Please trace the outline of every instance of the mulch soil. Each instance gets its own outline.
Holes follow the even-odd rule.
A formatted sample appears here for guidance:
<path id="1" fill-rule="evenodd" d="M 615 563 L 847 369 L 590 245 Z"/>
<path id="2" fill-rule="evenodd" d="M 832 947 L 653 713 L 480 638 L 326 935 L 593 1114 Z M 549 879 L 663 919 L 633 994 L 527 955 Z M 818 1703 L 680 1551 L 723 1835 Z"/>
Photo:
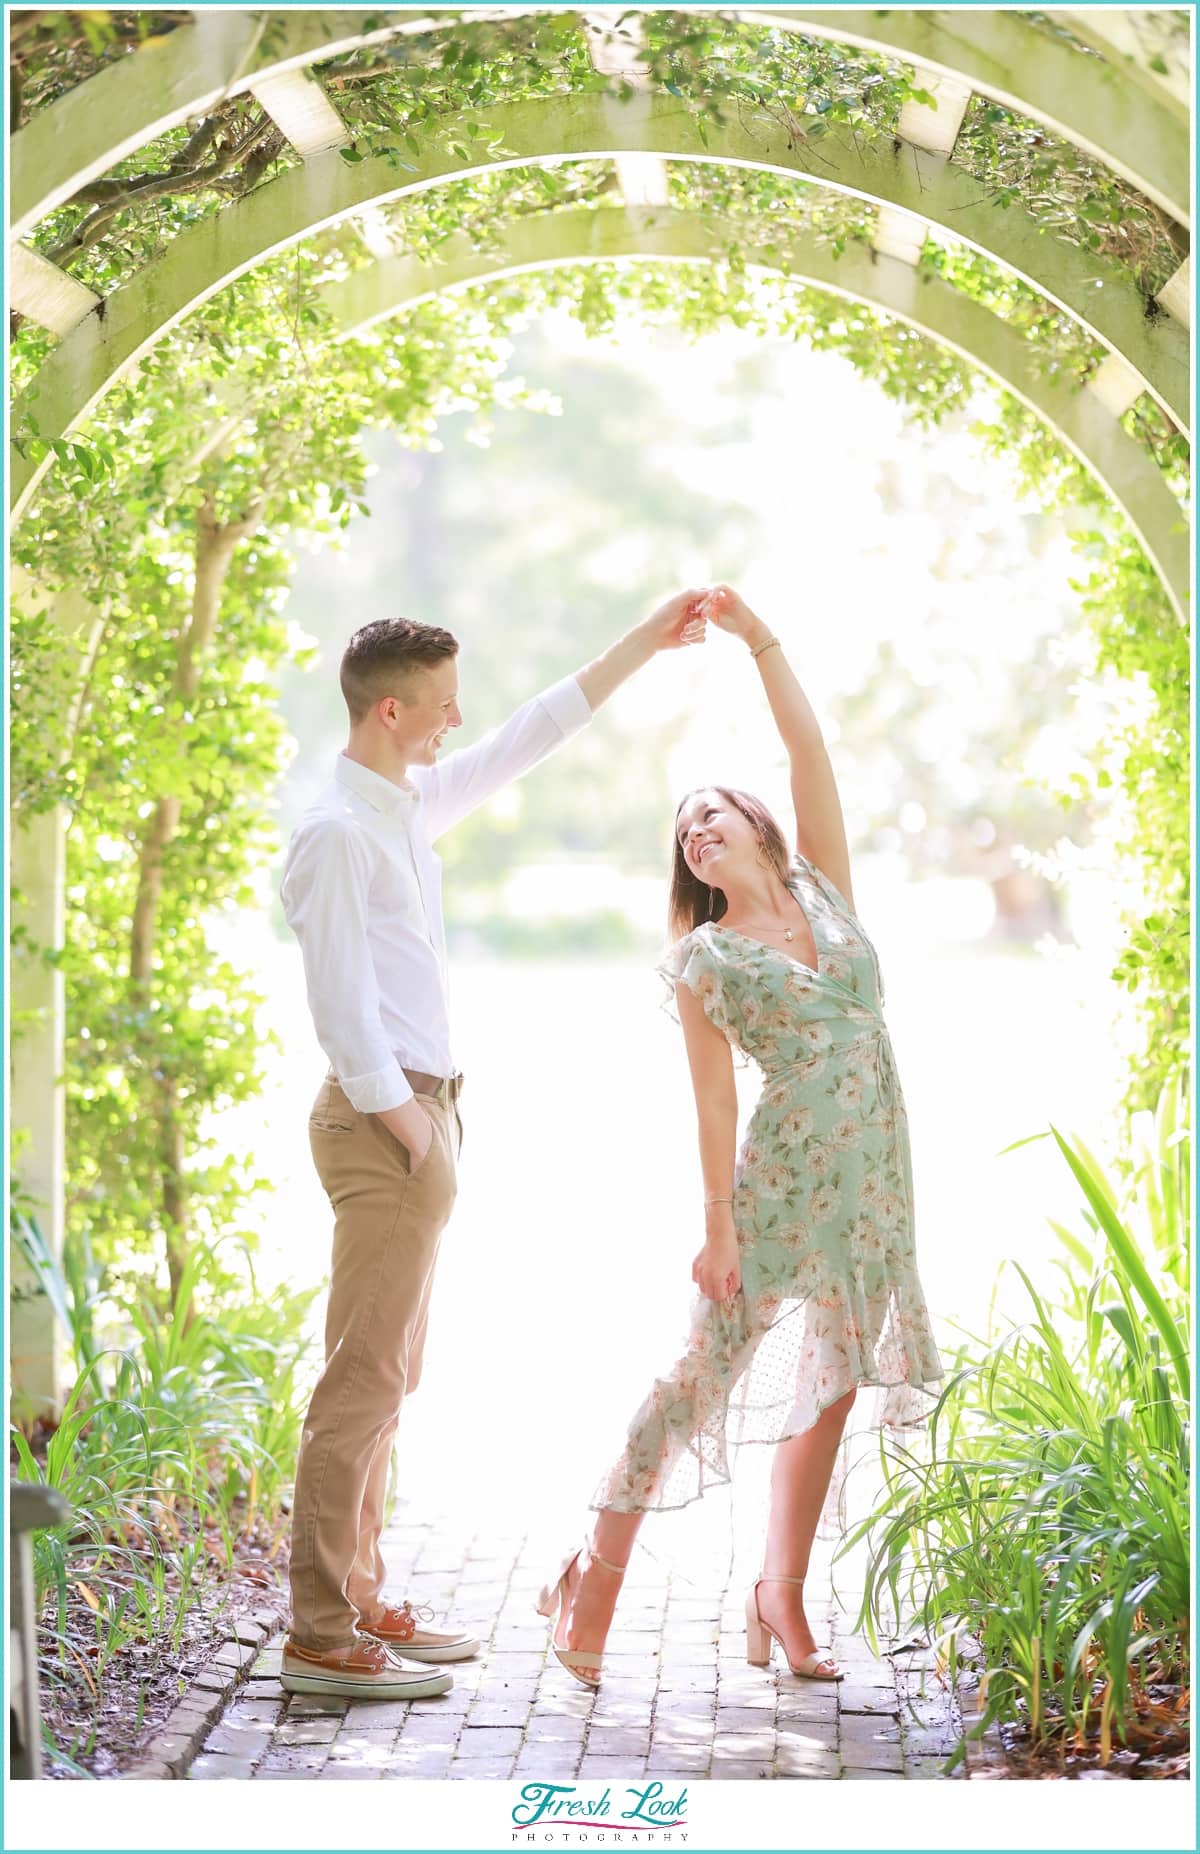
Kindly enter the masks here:
<path id="1" fill-rule="evenodd" d="M 1137 1695 L 1133 1716 L 1125 1722 L 1123 1741 L 1115 1731 L 1107 1757 L 1097 1732 L 1083 1740 L 1065 1737 L 1035 1745 L 1027 1732 L 1015 1727 L 1000 1727 L 1006 1767 L 987 1770 L 986 1776 L 1022 1780 L 1186 1780 L 1190 1775 L 1190 1688 L 1179 1683 L 1153 1683 Z"/>
<path id="2" fill-rule="evenodd" d="M 207 1555 L 201 1594 L 186 1611 L 175 1640 L 134 1641 L 116 1651 L 103 1665 L 98 1633 L 104 1625 L 94 1605 L 119 1586 L 110 1573 L 91 1582 L 83 1575 L 69 1583 L 64 1628 L 60 1637 L 57 1595 L 51 1591 L 39 1629 L 40 1710 L 57 1749 L 46 1748 L 43 1770 L 48 1779 L 117 1778 L 142 1755 L 189 1685 L 210 1663 L 236 1623 L 254 1613 L 274 1610 L 281 1618 L 287 1613 L 286 1544 L 282 1537 L 247 1536 L 236 1541 L 232 1569 L 227 1562 L 223 1542 L 215 1535 L 206 1539 Z"/>

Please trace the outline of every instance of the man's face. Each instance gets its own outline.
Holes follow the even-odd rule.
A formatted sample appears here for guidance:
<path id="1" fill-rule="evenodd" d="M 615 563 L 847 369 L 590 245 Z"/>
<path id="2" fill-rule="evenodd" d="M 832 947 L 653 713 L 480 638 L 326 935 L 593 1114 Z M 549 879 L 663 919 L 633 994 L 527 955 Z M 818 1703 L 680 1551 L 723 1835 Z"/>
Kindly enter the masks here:
<path id="1" fill-rule="evenodd" d="M 404 693 L 408 700 L 397 700 L 394 710 L 393 736 L 398 754 L 406 765 L 432 765 L 449 728 L 461 726 L 462 718 L 458 703 L 457 659 L 450 656 L 432 665 L 416 668 L 410 673 Z"/>

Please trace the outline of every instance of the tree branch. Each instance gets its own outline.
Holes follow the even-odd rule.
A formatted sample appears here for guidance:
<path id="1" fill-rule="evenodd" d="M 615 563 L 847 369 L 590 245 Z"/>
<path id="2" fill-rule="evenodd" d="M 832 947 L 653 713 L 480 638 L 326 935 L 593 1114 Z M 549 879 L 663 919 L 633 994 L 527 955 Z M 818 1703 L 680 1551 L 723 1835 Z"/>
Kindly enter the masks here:
<path id="1" fill-rule="evenodd" d="M 278 133 L 269 117 L 263 116 L 240 142 L 229 145 L 209 166 L 186 173 L 170 168 L 162 172 L 120 181 L 102 181 L 80 191 L 76 199 L 99 198 L 97 210 L 81 222 L 65 240 L 45 254 L 50 262 L 65 267 L 73 256 L 95 243 L 120 211 L 137 207 L 165 194 L 186 194 L 214 186 L 264 138 L 269 140 Z M 206 140 L 210 142 L 220 125 L 218 121 Z"/>
<path id="2" fill-rule="evenodd" d="M 173 693 L 187 705 L 194 700 L 198 687 L 200 659 L 215 631 L 224 584 L 235 548 L 256 530 L 264 508 L 261 499 L 255 499 L 236 522 L 218 523 L 212 498 L 207 496 L 197 515 L 194 591 L 188 621 L 179 634 L 173 678 Z M 165 852 L 179 826 L 183 800 L 174 795 L 159 796 L 143 840 L 130 938 L 130 979 L 136 997 L 145 1000 L 150 986 Z"/>

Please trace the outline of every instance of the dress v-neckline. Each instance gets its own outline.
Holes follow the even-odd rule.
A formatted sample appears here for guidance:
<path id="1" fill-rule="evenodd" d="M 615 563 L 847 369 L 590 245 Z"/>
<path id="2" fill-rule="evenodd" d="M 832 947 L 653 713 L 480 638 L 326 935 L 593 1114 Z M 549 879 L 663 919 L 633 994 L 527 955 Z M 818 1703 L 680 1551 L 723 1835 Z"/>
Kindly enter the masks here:
<path id="1" fill-rule="evenodd" d="M 800 897 L 793 882 L 789 881 L 786 885 L 801 912 L 812 938 L 816 960 L 815 967 L 795 958 L 782 950 L 732 927 L 724 927 L 721 922 L 708 923 L 715 929 L 736 937 L 768 953 L 773 953 L 816 980 L 823 976 L 820 971 L 821 951 L 811 916 Z"/>

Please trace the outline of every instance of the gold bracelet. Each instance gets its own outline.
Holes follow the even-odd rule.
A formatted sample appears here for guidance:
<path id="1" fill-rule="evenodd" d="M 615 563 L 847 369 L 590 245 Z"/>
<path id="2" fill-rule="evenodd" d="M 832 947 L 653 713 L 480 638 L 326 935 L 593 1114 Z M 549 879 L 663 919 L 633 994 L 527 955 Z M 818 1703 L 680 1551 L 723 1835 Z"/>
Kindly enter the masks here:
<path id="1" fill-rule="evenodd" d="M 732 1197 L 727 1197 L 716 1196 L 709 1197 L 704 1200 L 705 1207 L 717 1204 L 724 1203 L 732 1204 L 733 1200 Z"/>
<path id="2" fill-rule="evenodd" d="M 756 658 L 769 648 L 776 645 L 781 645 L 781 641 L 778 637 L 772 636 L 768 640 L 751 651 L 752 659 Z"/>

